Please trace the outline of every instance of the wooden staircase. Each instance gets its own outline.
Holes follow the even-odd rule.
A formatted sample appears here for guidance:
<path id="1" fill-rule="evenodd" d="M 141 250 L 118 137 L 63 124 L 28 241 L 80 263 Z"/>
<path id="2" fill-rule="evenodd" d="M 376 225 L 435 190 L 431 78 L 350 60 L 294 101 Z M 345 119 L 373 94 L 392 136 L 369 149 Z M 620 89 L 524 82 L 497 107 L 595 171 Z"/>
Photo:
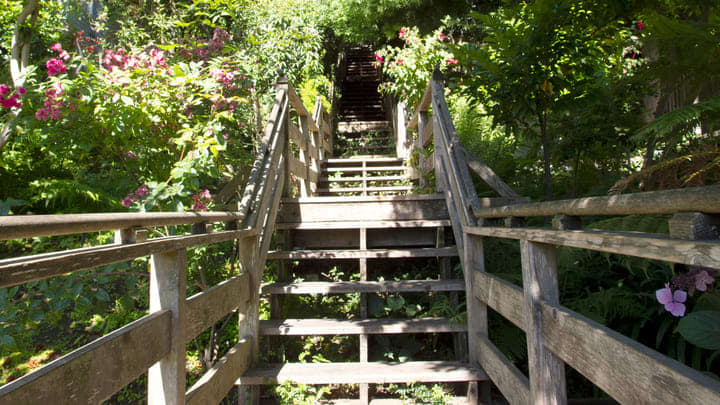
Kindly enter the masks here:
<path id="1" fill-rule="evenodd" d="M 383 195 L 397 195 L 409 193 L 414 187 L 406 173 L 405 161 L 401 158 L 389 157 L 359 157 L 350 159 L 329 159 L 321 163 L 322 172 L 319 180 L 318 193 L 322 196 L 347 196 L 358 195 L 362 196 Z"/>
<path id="2" fill-rule="evenodd" d="M 426 295 L 451 294 L 456 303 L 459 293 L 465 290 L 464 280 L 450 279 L 450 260 L 458 255 L 457 248 L 446 240 L 450 224 L 446 204 L 443 195 L 362 196 L 357 189 L 354 196 L 283 199 L 279 208 L 276 229 L 279 248 L 268 253 L 268 260 L 278 260 L 279 281 L 262 286 L 262 293 L 271 303 L 272 319 L 260 321 L 260 334 L 267 339 L 278 336 L 359 336 L 359 357 L 346 362 L 261 364 L 246 371 L 238 381 L 242 384 L 281 384 L 287 381 L 306 384 L 359 384 L 359 399 L 354 403 L 370 403 L 370 384 L 439 382 L 448 383 L 463 383 L 484 381 L 488 378 L 482 370 L 464 362 L 464 349 L 455 354 L 455 358 L 422 359 L 422 361 L 386 362 L 372 361 L 381 357 L 371 336 L 410 334 L 453 334 L 456 340 L 463 342 L 466 325 L 441 317 L 403 318 L 374 317 L 368 310 L 368 300 L 373 295 Z M 324 319 L 316 318 L 297 319 L 284 317 L 283 302 L 284 297 L 310 294 L 328 295 L 347 294 L 360 294 L 360 309 L 353 317 Z M 419 280 L 393 279 L 399 275 L 391 270 L 409 261 L 424 261 L 438 268 L 434 277 Z M 354 263 L 359 267 L 360 280 L 330 280 L 320 270 L 335 263 Z M 391 163 L 394 171 L 403 160 L 352 160 L 358 169 L 384 171 Z M 337 165 L 349 165 L 351 158 L 326 161 L 326 167 L 333 168 Z M 302 273 L 303 281 L 292 281 L 292 272 Z M 346 166 L 341 166 L 347 173 L 358 173 L 362 171 L 348 171 Z"/>
<path id="3" fill-rule="evenodd" d="M 381 73 L 375 63 L 375 57 L 372 48 L 364 46 L 349 49 L 346 58 L 346 66 L 342 88 L 338 127 L 338 131 L 340 135 L 337 146 L 336 155 L 340 156 L 357 155 L 386 155 L 394 153 L 392 125 L 387 119 L 382 96 L 378 90 L 381 80 Z"/>

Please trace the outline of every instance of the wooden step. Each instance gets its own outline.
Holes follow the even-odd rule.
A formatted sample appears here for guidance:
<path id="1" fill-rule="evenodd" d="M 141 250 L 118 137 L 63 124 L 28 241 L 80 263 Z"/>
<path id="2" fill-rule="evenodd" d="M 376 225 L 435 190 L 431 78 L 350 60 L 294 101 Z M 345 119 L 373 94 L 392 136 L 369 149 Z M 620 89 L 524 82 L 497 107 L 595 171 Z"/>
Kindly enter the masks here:
<path id="1" fill-rule="evenodd" d="M 283 222 L 277 223 L 275 229 L 282 230 L 300 230 L 345 229 L 355 229 L 364 228 L 368 229 L 417 228 L 431 228 L 442 227 L 451 225 L 450 220 L 399 220 L 395 221 L 391 220 L 371 221 L 373 220 L 340 220 L 338 221 L 296 222 Z"/>
<path id="2" fill-rule="evenodd" d="M 452 333 L 463 332 L 467 330 L 466 326 L 456 322 L 451 322 L 446 318 L 427 318 L 401 319 L 383 318 L 381 319 L 285 319 L 260 321 L 260 334 L 267 336 L 275 335 L 294 336 L 346 335 L 373 334 L 433 333 Z"/>
<path id="3" fill-rule="evenodd" d="M 407 169 L 403 166 L 369 166 L 364 168 L 362 167 L 329 167 L 325 169 L 328 172 L 346 172 L 369 171 L 399 171 Z"/>
<path id="4" fill-rule="evenodd" d="M 444 247 L 440 248 L 393 249 L 371 249 L 363 250 L 355 249 L 311 250 L 277 251 L 269 252 L 267 258 L 277 260 L 307 260 L 330 259 L 355 259 L 366 258 L 370 259 L 383 258 L 413 258 L 436 257 L 454 257 L 458 255 L 458 250 L 454 247 Z"/>
<path id="5" fill-rule="evenodd" d="M 369 186 L 365 188 L 361 187 L 333 188 L 321 188 L 317 189 L 317 192 L 322 193 L 351 193 L 367 191 L 368 192 L 396 192 L 409 191 L 413 189 L 413 186 Z"/>
<path id="6" fill-rule="evenodd" d="M 277 224 L 292 223 L 364 221 L 440 220 L 449 219 L 446 203 L 442 195 L 435 194 L 427 195 L 379 196 L 316 197 L 292 198 L 282 198 L 277 218 Z"/>
<path id="7" fill-rule="evenodd" d="M 487 381 L 488 377 L 480 368 L 469 364 L 452 361 L 418 361 L 401 363 L 379 363 L 375 362 L 365 363 L 354 362 L 338 363 L 290 363 L 279 365 L 267 365 L 250 368 L 237 380 L 236 384 L 250 385 L 271 384 L 282 384 L 286 382 L 315 385 L 322 384 L 354 384 L 367 383 L 371 384 L 400 383 Z"/>
<path id="8" fill-rule="evenodd" d="M 360 281 L 320 282 L 299 282 L 277 283 L 266 284 L 262 286 L 262 294 L 293 295 L 316 294 L 344 294 L 361 292 L 362 293 L 390 292 L 407 293 L 419 293 L 453 291 L 464 291 L 465 285 L 463 280 L 405 280 L 401 281 Z"/>
<path id="9" fill-rule="evenodd" d="M 350 158 L 335 158 L 327 159 L 321 162 L 321 164 L 326 165 L 330 165 L 352 163 L 363 163 L 361 162 L 372 163 L 384 164 L 391 163 L 401 164 L 405 161 L 403 158 L 391 157 L 378 157 L 374 158 L 360 157 L 354 157 Z"/>
<path id="10" fill-rule="evenodd" d="M 392 181 L 401 181 L 409 179 L 407 176 L 372 176 L 370 177 L 338 177 L 334 178 L 328 177 L 320 177 L 319 182 L 325 182 L 329 183 L 338 182 L 361 182 L 365 180 L 369 182 Z"/>

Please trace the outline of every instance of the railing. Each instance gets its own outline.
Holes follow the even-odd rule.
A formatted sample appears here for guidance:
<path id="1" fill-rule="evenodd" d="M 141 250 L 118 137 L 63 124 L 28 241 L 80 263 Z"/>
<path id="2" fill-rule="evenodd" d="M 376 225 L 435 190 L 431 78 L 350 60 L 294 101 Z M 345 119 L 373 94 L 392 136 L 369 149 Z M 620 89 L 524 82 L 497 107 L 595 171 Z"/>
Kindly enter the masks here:
<path id="1" fill-rule="evenodd" d="M 720 195 L 720 186 L 535 203 L 524 202 L 480 160 L 471 156 L 458 142 L 445 101 L 441 74 L 436 71 L 407 129 L 417 129 L 417 145 L 427 146 L 432 136 L 435 149 L 433 161 L 438 190 L 445 194 L 458 247 L 462 249 L 461 259 L 466 280 L 470 361 L 479 363 L 504 396 L 513 404 L 566 404 L 565 364 L 571 366 L 617 401 L 628 404 L 651 403 L 720 403 L 720 382 L 680 363 L 560 305 L 557 272 L 556 246 L 565 246 L 671 262 L 720 269 L 720 243 L 717 231 Z M 626 215 L 630 214 L 674 214 L 669 224 L 671 236 L 581 230 L 580 215 Z M 487 337 L 487 306 L 507 319 L 526 333 L 529 361 L 529 378 L 516 368 Z M 523 283 L 522 289 L 485 271 L 483 241 L 487 236 L 520 240 Z M 469 175 L 468 166 L 505 199 L 477 199 Z M 524 227 L 524 217 L 553 215 L 553 229 Z M 431 104 L 433 113 L 431 127 L 427 112 Z M 484 386 L 479 395 L 490 395 Z M 498 225 L 498 219 L 505 219 L 503 227 Z"/>
<path id="2" fill-rule="evenodd" d="M 233 179 L 217 196 L 223 203 L 237 196 L 237 208 L 226 212 L 148 213 L 12 216 L 0 218 L 0 240 L 116 230 L 115 244 L 14 258 L 0 261 L 0 288 L 142 257 L 150 255 L 150 303 L 149 314 L 102 337 L 0 388 L 0 404 L 100 403 L 147 371 L 148 375 L 148 404 L 204 404 L 220 402 L 247 368 L 257 361 L 259 288 L 280 198 L 291 194 L 291 173 L 297 180 L 298 193 L 312 194 L 317 182 L 317 162 L 323 143 L 318 126 L 285 78 L 281 77 L 277 82 L 275 103 L 246 186 L 241 188 L 239 179 Z M 240 254 L 238 275 L 186 299 L 186 248 L 213 243 L 236 240 Z M 195 384 L 186 391 L 185 376 L 185 344 L 235 310 L 239 315 L 239 341 Z M 147 239 L 145 227 L 191 224 L 191 234 Z M 291 122 L 291 105 L 300 123 L 300 129 Z M 316 106 L 316 117 L 321 117 L 322 108 Z"/>

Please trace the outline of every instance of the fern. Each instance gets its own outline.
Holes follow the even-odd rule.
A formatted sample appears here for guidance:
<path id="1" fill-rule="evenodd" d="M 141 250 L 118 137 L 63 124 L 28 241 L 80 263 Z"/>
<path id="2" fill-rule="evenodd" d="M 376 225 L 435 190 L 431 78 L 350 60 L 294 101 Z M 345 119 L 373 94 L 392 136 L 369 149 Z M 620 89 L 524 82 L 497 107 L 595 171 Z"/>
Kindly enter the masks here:
<path id="1" fill-rule="evenodd" d="M 53 180 L 36 180 L 30 184 L 33 189 L 32 198 L 29 205 L 55 212 L 97 212 L 101 211 L 122 209 L 119 199 L 93 187 L 73 180 L 61 179 Z"/>
<path id="2" fill-rule="evenodd" d="M 639 130 L 636 137 L 645 137 L 654 133 L 660 136 L 665 135 L 675 130 L 678 126 L 682 126 L 689 130 L 691 130 L 700 124 L 702 114 L 714 114 L 717 121 L 717 115 L 720 115 L 720 97 L 715 97 L 708 100 L 686 106 L 664 114 Z"/>

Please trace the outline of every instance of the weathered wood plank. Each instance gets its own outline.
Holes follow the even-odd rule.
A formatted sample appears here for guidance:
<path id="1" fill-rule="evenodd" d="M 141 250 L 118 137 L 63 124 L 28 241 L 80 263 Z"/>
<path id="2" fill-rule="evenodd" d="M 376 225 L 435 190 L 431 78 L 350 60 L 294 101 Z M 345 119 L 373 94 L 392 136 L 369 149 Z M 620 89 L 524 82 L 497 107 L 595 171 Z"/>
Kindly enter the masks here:
<path id="1" fill-rule="evenodd" d="M 465 232 L 483 236 L 517 239 L 523 239 L 538 242 L 632 256 L 712 268 L 720 268 L 720 242 L 714 241 L 691 241 L 679 239 L 674 239 L 652 234 L 593 231 L 567 231 L 526 228 L 466 227 Z"/>
<path id="2" fill-rule="evenodd" d="M 207 234 L 178 236 L 152 239 L 141 243 L 119 245 L 115 244 L 73 250 L 4 260 L 0 261 L 0 288 L 51 277 L 67 273 L 128 260 L 166 251 L 186 248 L 192 246 L 211 244 L 236 239 L 256 233 L 255 229 L 223 231 Z"/>
<path id="3" fill-rule="evenodd" d="M 376 229 L 381 228 L 429 228 L 441 226 L 450 226 L 450 221 L 446 220 L 400 220 L 396 221 L 392 220 L 368 221 L 355 220 L 345 221 L 322 221 L 305 223 L 299 222 L 284 222 L 276 224 L 276 229 L 314 230 L 321 229 L 356 229 L 360 227 L 372 228 Z"/>
<path id="4" fill-rule="evenodd" d="M 290 171 L 293 175 L 301 179 L 305 179 L 307 175 L 305 164 L 301 161 L 295 157 L 289 156 L 288 160 Z"/>
<path id="5" fill-rule="evenodd" d="M 420 102 L 416 108 L 414 113 L 412 117 L 407 126 L 407 130 L 411 130 L 416 128 L 418 121 L 419 113 L 427 111 L 431 104 L 432 88 L 431 82 L 429 82 L 427 87 Z"/>
<path id="6" fill-rule="evenodd" d="M 509 361 L 507 357 L 486 337 L 484 335 L 478 339 L 478 356 L 481 360 L 481 365 L 483 369 L 487 374 L 489 378 L 497 387 L 510 404 L 531 404 L 530 397 L 530 388 L 528 378 Z"/>
<path id="7" fill-rule="evenodd" d="M 473 287 L 473 292 L 476 298 L 485 303 L 490 307 L 519 328 L 525 331 L 526 325 L 523 296 L 523 289 L 496 276 L 484 272 L 474 271 L 472 274 L 474 280 Z"/>
<path id="8" fill-rule="evenodd" d="M 688 367 L 653 350 L 623 335 L 563 307 L 542 303 L 539 309 L 543 324 L 543 336 L 546 346 L 568 364 L 577 370 L 609 395 L 624 404 L 659 404 L 668 403 L 715 404 L 720 403 L 720 381 Z"/>
<path id="9" fill-rule="evenodd" d="M 334 178 L 330 177 L 320 177 L 319 180 L 321 182 L 326 182 L 330 183 L 339 182 L 356 182 L 369 181 L 367 182 L 376 181 L 401 181 L 407 179 L 407 177 L 402 175 L 396 176 L 384 176 L 352 177 L 338 177 Z"/>
<path id="10" fill-rule="evenodd" d="M 159 212 L 155 213 L 111 213 L 89 214 L 39 215 L 28 215 L 6 216 L 0 218 L 0 240 L 7 240 L 43 236 L 49 236 L 73 234 L 142 227 L 189 224 L 204 222 L 208 223 L 238 221 L 242 220 L 245 216 L 245 212 Z"/>
<path id="11" fill-rule="evenodd" d="M 260 321 L 261 335 L 289 335 L 300 336 L 333 335 L 387 334 L 424 333 L 443 333 L 462 332 L 466 331 L 465 325 L 450 322 L 447 318 L 429 318 L 399 319 L 385 318 L 379 319 L 370 318 L 366 319 L 276 319 Z"/>
<path id="12" fill-rule="evenodd" d="M 487 380 L 487 375 L 480 369 L 464 363 L 445 361 L 419 361 L 402 363 L 359 363 L 355 362 L 337 363 L 288 363 L 277 366 L 268 366 L 249 369 L 237 382 L 241 384 L 281 384 L 287 381 L 305 384 L 351 384 L 366 383 L 373 384 L 419 382 L 447 382 L 478 381 Z"/>
<path id="13" fill-rule="evenodd" d="M 512 216 L 522 217 L 535 216 L 552 216 L 558 214 L 564 214 L 576 216 L 589 215 L 620 215 L 643 214 L 671 214 L 684 211 L 691 212 L 720 213 L 720 204 L 716 204 L 720 197 L 720 185 L 673 190 L 657 191 L 618 195 L 532 203 L 517 204 L 509 206 L 475 210 L 475 215 L 479 218 L 498 218 Z"/>
<path id="14" fill-rule="evenodd" d="M 232 311 L 239 308 L 239 312 L 244 312 L 246 308 L 242 307 L 243 300 L 238 300 L 238 298 L 249 294 L 249 274 L 243 273 L 220 283 L 187 299 L 186 308 L 186 319 L 184 337 L 184 341 L 188 342 L 218 321 L 223 317 Z"/>
<path id="15" fill-rule="evenodd" d="M 296 92 L 294 88 L 290 85 L 288 89 L 289 102 L 295 110 L 299 116 L 308 118 L 309 127 L 311 131 L 318 132 L 320 131 L 313 119 L 311 114 L 307 110 L 299 96 Z"/>
<path id="16" fill-rule="evenodd" d="M 242 340 L 234 346 L 220 359 L 216 363 L 211 369 L 202 376 L 200 380 L 189 389 L 186 395 L 186 404 L 191 405 L 219 404 L 234 385 L 238 375 L 242 375 L 246 371 L 250 364 L 250 352 L 252 345 L 246 340 Z"/>
<path id="17" fill-rule="evenodd" d="M 541 300 L 553 304 L 559 304 L 559 293 L 557 271 L 556 246 L 521 240 L 521 252 L 524 294 L 524 311 L 528 314 L 525 318 L 528 355 L 528 362 L 530 389 L 530 396 L 532 404 L 547 405 L 565 404 L 567 400 L 567 395 L 564 363 L 550 351 L 546 347 L 543 331 L 550 326 L 544 324 L 539 310 Z"/>
<path id="18" fill-rule="evenodd" d="M 422 219 L 429 220 L 446 219 L 448 215 L 445 203 L 442 199 L 390 199 L 384 198 L 376 200 L 369 199 L 363 200 L 358 200 L 351 198 L 335 202 L 329 197 L 326 201 L 322 199 L 311 201 L 305 200 L 299 204 L 289 200 L 283 200 L 278 219 L 278 223 L 297 222 L 358 221 L 366 220 L 370 218 L 374 220 L 409 220 Z"/>
<path id="19" fill-rule="evenodd" d="M 368 166 L 367 168 L 359 167 L 330 167 L 325 170 L 329 173 L 340 172 L 369 172 L 402 171 L 406 170 L 404 166 Z"/>
<path id="20" fill-rule="evenodd" d="M 373 258 L 409 258 L 432 257 L 453 257 L 458 255 L 456 247 L 444 247 L 442 248 L 391 249 L 343 250 L 336 249 L 332 250 L 309 250 L 277 251 L 269 252 L 268 259 L 288 259 L 292 260 L 315 259 L 350 259 Z"/>
<path id="21" fill-rule="evenodd" d="M 144 373 L 148 368 L 168 354 L 171 346 L 169 337 L 172 329 L 172 315 L 170 311 L 161 311 L 143 317 L 112 332 L 18 379 L 0 387 L 0 404 L 62 404 L 73 405 L 81 403 L 99 403 L 105 400 Z"/>
<path id="22" fill-rule="evenodd" d="M 520 196 L 508 185 L 488 166 L 480 159 L 474 155 L 466 148 L 460 144 L 459 147 L 461 151 L 464 155 L 468 165 L 480 178 L 501 196 L 508 198 L 519 198 Z"/>
<path id="23" fill-rule="evenodd" d="M 426 125 L 423 129 L 421 136 L 420 143 L 423 147 L 424 148 L 428 146 L 430 142 L 433 138 L 433 125 Z"/>
<path id="24" fill-rule="evenodd" d="M 172 329 L 167 336 L 170 340 L 170 352 L 159 361 L 151 366 L 148 371 L 148 387 L 147 396 L 149 405 L 160 404 L 176 404 L 180 405 L 184 404 L 186 383 L 185 368 L 185 358 L 186 346 L 183 334 L 185 327 L 185 299 L 187 288 L 187 253 L 185 249 L 181 249 L 152 255 L 151 260 L 149 295 L 149 309 L 151 313 L 169 310 L 172 315 Z"/>
<path id="25" fill-rule="evenodd" d="M 322 188 L 318 189 L 318 192 L 340 193 L 351 192 L 396 192 L 411 191 L 413 188 L 413 186 L 368 186 L 364 188 L 362 187 L 346 187 L 326 188 Z"/>
<path id="26" fill-rule="evenodd" d="M 262 294 L 339 294 L 361 292 L 365 293 L 382 292 L 420 292 L 418 293 L 449 291 L 463 291 L 465 287 L 463 280 L 408 280 L 406 281 L 381 281 L 325 282 L 274 283 L 262 286 Z"/>
<path id="27" fill-rule="evenodd" d="M 302 149 L 306 148 L 305 140 L 304 136 L 296 125 L 292 123 L 288 125 L 288 133 L 290 140 L 292 140 L 298 148 Z"/>

